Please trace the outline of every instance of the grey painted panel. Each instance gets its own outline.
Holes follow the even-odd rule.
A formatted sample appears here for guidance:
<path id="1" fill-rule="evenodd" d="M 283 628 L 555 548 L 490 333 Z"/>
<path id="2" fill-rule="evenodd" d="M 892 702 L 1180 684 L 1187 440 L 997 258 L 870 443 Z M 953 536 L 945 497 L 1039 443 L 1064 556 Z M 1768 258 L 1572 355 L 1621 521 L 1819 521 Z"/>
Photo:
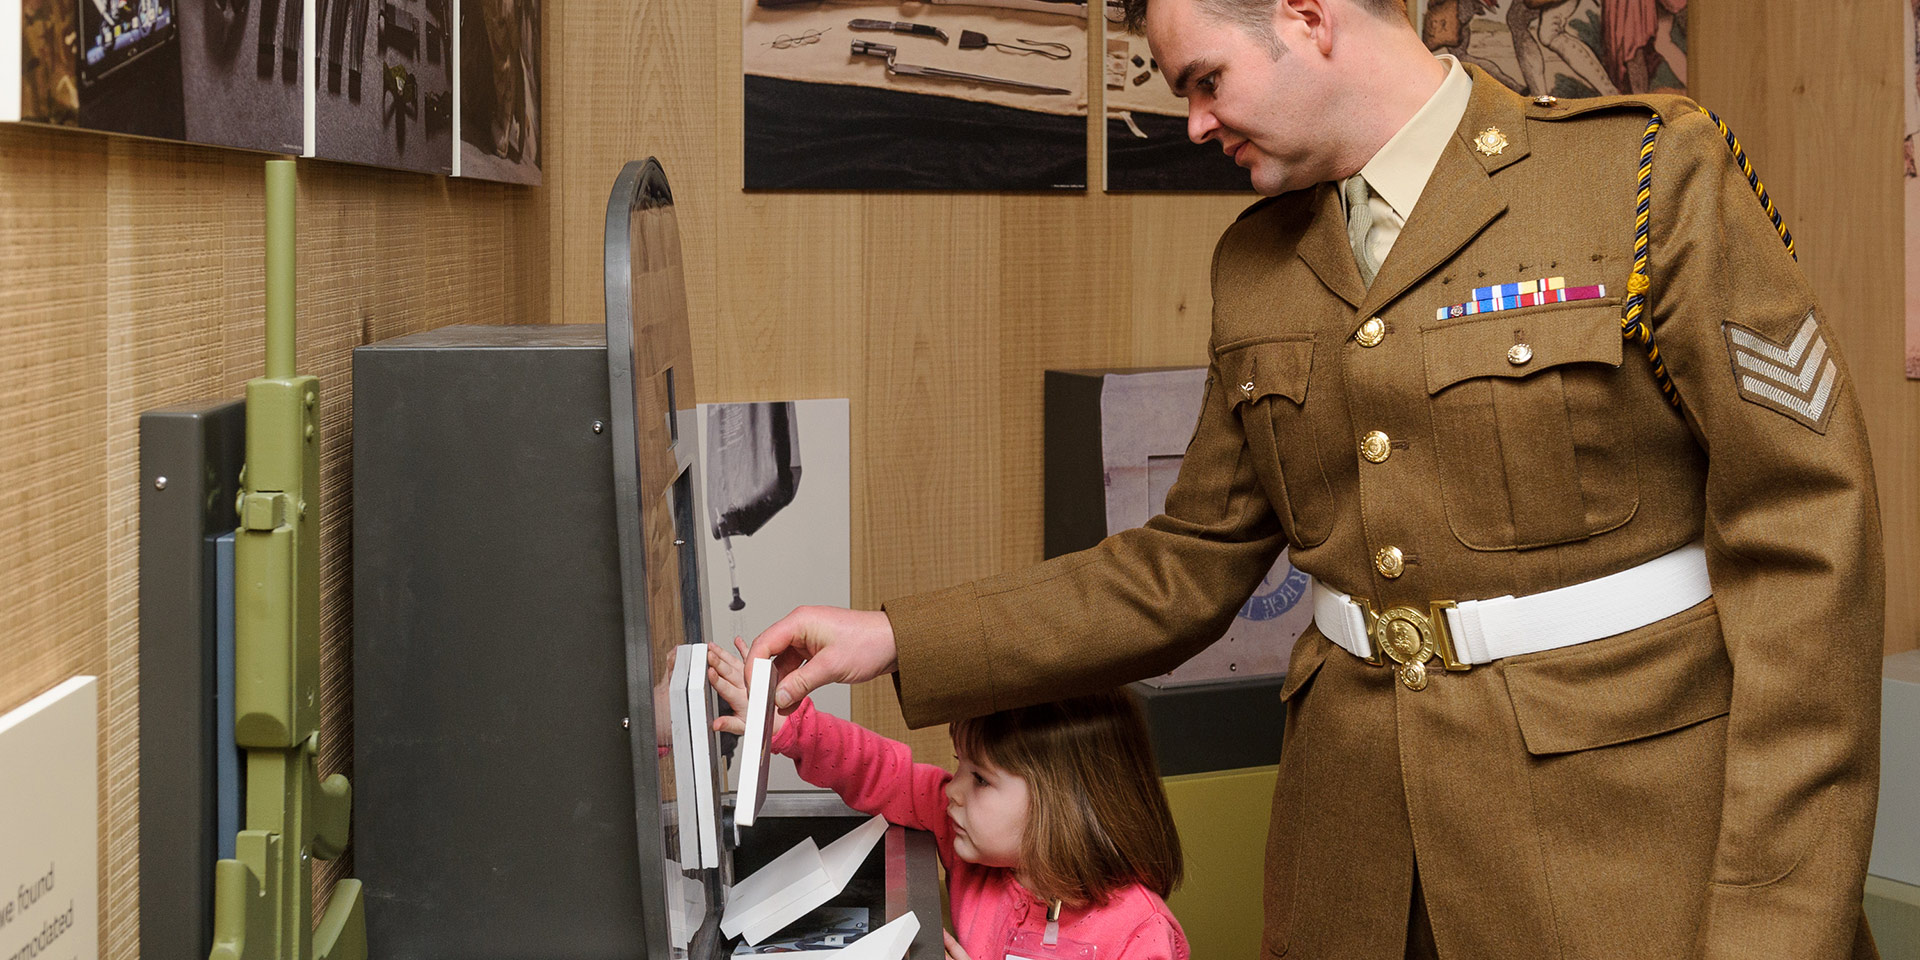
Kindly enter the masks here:
<path id="1" fill-rule="evenodd" d="M 645 955 L 628 736 L 623 647 L 604 346 L 566 344 L 584 331 L 513 327 L 438 332 L 436 340 L 362 346 L 354 354 L 354 848 L 356 875 L 365 883 L 370 948 L 383 958 L 631 958 Z"/>
<path id="2" fill-rule="evenodd" d="M 147 411 L 141 417 L 139 601 L 140 723 L 140 940 L 144 957 L 205 957 L 211 946 L 213 864 L 216 852 L 213 745 L 217 734 L 213 676 L 214 638 L 213 560 L 210 537 L 233 528 L 238 473 L 244 450 L 244 403 L 228 401 Z"/>
<path id="3" fill-rule="evenodd" d="M 1920 649 L 1885 657 L 1883 664 L 1883 696 L 1881 714 L 1881 775 L 1877 822 L 1869 870 L 1874 875 L 1920 888 L 1920 818 L 1920 739 L 1915 738 L 1920 729 Z"/>

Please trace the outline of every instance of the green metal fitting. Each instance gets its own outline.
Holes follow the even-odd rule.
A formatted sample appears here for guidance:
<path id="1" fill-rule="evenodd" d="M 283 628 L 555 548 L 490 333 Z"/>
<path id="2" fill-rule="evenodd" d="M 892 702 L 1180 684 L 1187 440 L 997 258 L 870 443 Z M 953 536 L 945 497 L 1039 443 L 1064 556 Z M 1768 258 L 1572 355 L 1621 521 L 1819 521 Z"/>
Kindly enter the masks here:
<path id="1" fill-rule="evenodd" d="M 294 256 L 295 166 L 292 161 L 267 162 L 267 375 L 248 383 L 246 466 L 237 505 L 240 523 L 235 545 L 236 662 L 235 741 L 246 749 L 247 825 L 237 836 L 236 857 L 216 864 L 214 943 L 209 960 L 367 960 L 363 892 L 358 880 L 340 880 L 318 927 L 312 927 L 312 858 L 333 859 L 346 850 L 352 789 L 344 775 L 319 778 L 319 479 L 318 382 L 294 373 Z"/>

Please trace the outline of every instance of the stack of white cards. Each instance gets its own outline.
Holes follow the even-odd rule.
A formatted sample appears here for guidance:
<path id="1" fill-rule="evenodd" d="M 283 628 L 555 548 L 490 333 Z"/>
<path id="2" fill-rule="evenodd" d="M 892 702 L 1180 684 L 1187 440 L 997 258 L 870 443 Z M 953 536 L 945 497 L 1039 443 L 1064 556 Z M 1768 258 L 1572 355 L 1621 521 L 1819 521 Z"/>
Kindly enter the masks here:
<path id="1" fill-rule="evenodd" d="M 706 679 L 707 651 L 703 644 L 687 644 L 678 646 L 668 690 L 676 784 L 675 793 L 680 832 L 680 856 L 689 864 L 708 869 L 720 866 L 721 851 L 716 796 L 717 771 L 712 728 L 713 718 Z"/>
<path id="2" fill-rule="evenodd" d="M 753 658 L 748 669 L 749 704 L 744 722 L 745 731 L 741 744 L 739 783 L 736 795 L 735 822 L 741 826 L 752 826 L 766 799 L 773 723 L 775 716 L 772 699 L 775 680 L 772 660 L 765 658 Z"/>
<path id="3" fill-rule="evenodd" d="M 748 944 L 757 944 L 841 893 L 887 828 L 886 819 L 877 816 L 822 849 L 810 837 L 732 887 L 720 926 L 725 936 L 742 936 Z"/>

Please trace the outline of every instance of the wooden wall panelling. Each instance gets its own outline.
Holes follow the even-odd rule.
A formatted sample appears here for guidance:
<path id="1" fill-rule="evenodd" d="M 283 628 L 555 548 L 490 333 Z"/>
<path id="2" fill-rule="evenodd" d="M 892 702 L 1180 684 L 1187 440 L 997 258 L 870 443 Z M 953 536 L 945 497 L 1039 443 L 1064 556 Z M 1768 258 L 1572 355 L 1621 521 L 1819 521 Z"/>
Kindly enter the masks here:
<path id="1" fill-rule="evenodd" d="M 1000 411 L 1003 292 L 1001 284 L 1001 197 L 980 194 L 894 195 L 865 197 L 863 236 L 870 238 L 865 252 L 863 407 L 852 412 L 867 456 L 854 472 L 855 497 L 866 504 L 865 537 L 855 545 L 855 599 L 875 605 L 897 596 L 981 577 L 996 571 L 1003 529 L 998 481 L 1002 468 Z M 892 700 L 891 684 L 882 680 L 854 691 L 855 717 L 883 734 L 910 742 L 924 760 L 943 761 L 944 731 L 908 733 Z"/>
<path id="2" fill-rule="evenodd" d="M 0 518 L 0 676 L 0 712 L 9 710 L 75 674 L 99 675 L 103 703 L 109 695 L 106 608 L 108 552 L 105 459 L 107 424 L 108 285 L 105 266 L 97 253 L 107 245 L 106 144 L 100 140 L 57 137 L 7 126 L 0 135 L 0 275 L 7 294 L 0 297 Z M 103 715 L 98 739 L 103 788 L 97 801 L 104 818 L 110 799 L 106 776 L 115 742 Z M 71 177 L 76 171 L 96 188 L 76 191 Z M 101 872 L 103 909 L 108 891 L 104 866 Z"/>
<path id="3" fill-rule="evenodd" d="M 1045 369 L 1131 366 L 1127 254 L 1131 223 L 1126 211 L 1130 199 L 1096 194 L 1056 195 L 1022 194 L 1003 198 L 1001 257 L 997 266 L 1002 287 L 1000 389 L 1002 467 L 999 478 L 1001 508 L 995 519 L 1005 530 L 995 571 L 1017 570 L 1042 559 L 1044 455 L 1043 386 Z"/>
<path id="4" fill-rule="evenodd" d="M 108 219 L 106 245 L 91 255 L 104 261 L 107 295 L 105 356 L 104 528 L 98 534 L 105 548 L 107 671 L 103 688 L 107 800 L 102 809 L 102 946 L 110 955 L 138 948 L 139 667 L 138 633 L 139 415 L 142 410 L 239 392 L 206 388 L 222 380 L 220 327 L 228 322 L 220 277 L 226 265 L 227 223 L 219 215 L 224 187 L 251 171 L 258 178 L 257 160 L 239 154 L 110 138 L 105 183 Z"/>
<path id="5" fill-rule="evenodd" d="M 1867 418 L 1875 459 L 1887 553 L 1888 604 L 1886 649 L 1890 654 L 1920 646 L 1920 383 L 1904 378 L 1903 212 L 1900 147 L 1904 127 L 1900 0 L 1884 0 L 1840 9 L 1810 0 L 1773 0 L 1758 4 L 1729 0 L 1711 0 L 1690 6 L 1694 97 L 1720 114 L 1740 138 L 1794 233 L 1801 263 L 1815 286 L 1828 324 L 1846 358 Z"/>
<path id="6" fill-rule="evenodd" d="M 1245 196 L 1145 194 L 1129 198 L 1132 226 L 1126 257 L 1129 265 L 1133 354 L 1136 365 L 1206 364 L 1211 325 L 1211 260 L 1217 238 L 1257 196 L 1249 192 Z"/>

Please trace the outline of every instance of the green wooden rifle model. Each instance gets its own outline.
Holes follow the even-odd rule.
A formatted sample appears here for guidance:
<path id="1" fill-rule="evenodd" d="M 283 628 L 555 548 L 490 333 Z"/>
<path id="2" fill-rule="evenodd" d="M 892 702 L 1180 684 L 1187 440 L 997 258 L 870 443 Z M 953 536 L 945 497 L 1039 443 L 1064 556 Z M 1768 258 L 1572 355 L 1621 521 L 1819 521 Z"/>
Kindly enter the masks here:
<path id="1" fill-rule="evenodd" d="M 237 834 L 236 858 L 216 864 L 214 942 L 209 960 L 367 960 L 365 918 L 360 881 L 340 880 L 317 928 L 312 926 L 312 859 L 333 860 L 347 847 L 351 788 L 343 775 L 318 778 L 319 728 L 319 484 L 318 383 L 316 377 L 295 375 L 295 162 L 275 159 L 266 169 L 266 375 L 247 384 L 246 464 L 242 474 L 235 556 L 236 652 L 235 732 L 237 744 L 246 750 L 246 827 Z"/>

